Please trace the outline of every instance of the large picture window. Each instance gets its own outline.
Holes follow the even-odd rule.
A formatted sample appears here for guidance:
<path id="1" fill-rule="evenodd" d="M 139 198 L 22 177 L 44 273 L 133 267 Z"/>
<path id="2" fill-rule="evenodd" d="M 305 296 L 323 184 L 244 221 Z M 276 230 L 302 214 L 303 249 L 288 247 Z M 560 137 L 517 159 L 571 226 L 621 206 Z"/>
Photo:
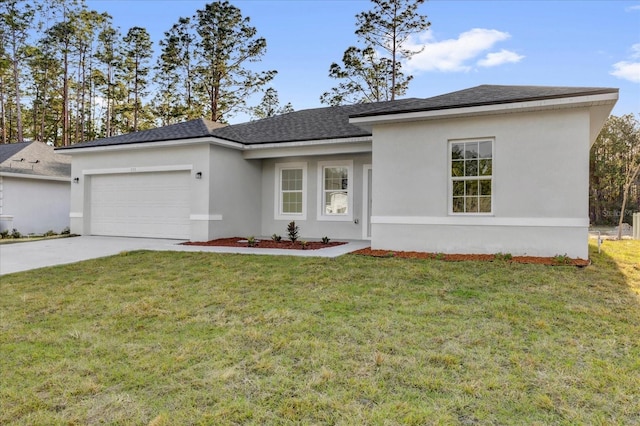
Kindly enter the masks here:
<path id="1" fill-rule="evenodd" d="M 335 163 L 321 162 L 318 167 L 319 175 L 319 204 L 320 210 L 319 215 L 319 219 L 323 220 L 351 220 L 352 214 L 352 209 L 353 163 L 349 161 Z"/>
<path id="2" fill-rule="evenodd" d="M 475 141 L 456 141 L 450 142 L 450 170 L 451 198 L 451 214 L 465 213 L 488 214 L 492 213 L 492 184 L 493 162 L 493 140 L 477 140 Z"/>
<path id="3" fill-rule="evenodd" d="M 297 219 L 301 220 L 306 219 L 306 184 L 307 174 L 306 163 L 285 163 L 276 165 L 276 219 Z"/>

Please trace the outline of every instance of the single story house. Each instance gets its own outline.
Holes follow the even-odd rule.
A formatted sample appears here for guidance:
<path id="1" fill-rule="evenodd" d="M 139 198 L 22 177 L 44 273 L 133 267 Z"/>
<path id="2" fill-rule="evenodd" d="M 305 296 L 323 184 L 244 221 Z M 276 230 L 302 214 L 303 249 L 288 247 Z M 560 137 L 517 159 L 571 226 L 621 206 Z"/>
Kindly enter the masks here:
<path id="1" fill-rule="evenodd" d="M 287 222 L 296 221 L 302 238 L 370 239 L 373 249 L 458 253 L 510 253 L 514 255 L 588 257 L 588 215 L 589 150 L 618 98 L 618 89 L 610 88 L 483 85 L 434 97 L 304 110 L 226 127 L 201 119 L 145 131 L 93 141 L 58 149 L 72 156 L 71 232 L 81 234 L 171 238 L 203 241 L 220 237 L 286 235 Z"/>
<path id="2" fill-rule="evenodd" d="M 54 152 L 54 148 L 40 142 L 21 142 L 23 143 L 0 144 L 0 231 L 11 231 L 15 229 L 22 234 L 42 234 L 48 231 L 61 232 L 70 226 L 69 212 L 70 204 L 70 188 L 71 160 L 69 156 Z"/>

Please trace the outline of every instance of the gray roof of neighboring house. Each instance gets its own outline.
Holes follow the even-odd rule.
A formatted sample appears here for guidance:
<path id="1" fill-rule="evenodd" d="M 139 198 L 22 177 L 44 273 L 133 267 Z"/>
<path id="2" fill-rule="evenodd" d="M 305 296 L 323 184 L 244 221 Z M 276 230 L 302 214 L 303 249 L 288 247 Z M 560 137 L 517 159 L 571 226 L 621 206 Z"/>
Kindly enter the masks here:
<path id="1" fill-rule="evenodd" d="M 204 119 L 198 119 L 154 129 L 92 141 L 57 149 L 76 149 L 80 148 L 187 139 L 210 136 L 246 145 L 358 137 L 370 137 L 371 133 L 349 122 L 349 117 L 362 117 L 420 111 L 439 110 L 467 107 L 600 94 L 607 93 L 617 93 L 618 89 L 607 88 L 527 86 L 512 86 L 483 85 L 471 88 L 425 99 L 411 98 L 392 101 L 310 109 L 293 112 L 260 120 L 226 126 Z"/>
<path id="2" fill-rule="evenodd" d="M 15 155 L 22 150 L 29 146 L 33 142 L 22 142 L 20 143 L 0 144 L 0 165 Z"/>
<path id="3" fill-rule="evenodd" d="M 71 159 L 69 156 L 56 153 L 52 147 L 40 142 L 23 142 L 19 143 L 0 144 L 0 173 L 22 174 L 55 177 L 70 177 L 71 173 Z"/>

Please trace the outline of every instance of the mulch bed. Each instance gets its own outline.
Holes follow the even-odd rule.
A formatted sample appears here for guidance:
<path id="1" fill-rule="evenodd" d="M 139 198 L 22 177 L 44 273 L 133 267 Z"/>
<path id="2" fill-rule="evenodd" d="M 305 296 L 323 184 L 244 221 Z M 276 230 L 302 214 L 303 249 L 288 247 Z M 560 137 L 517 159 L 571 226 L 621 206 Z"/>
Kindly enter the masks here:
<path id="1" fill-rule="evenodd" d="M 307 241 L 305 245 L 299 240 L 294 243 L 288 240 L 282 240 L 278 242 L 270 239 L 255 240 L 257 241 L 253 248 L 289 249 L 294 250 L 314 250 L 342 245 L 347 243 L 345 242 L 332 242 L 324 243 L 320 241 Z M 213 246 L 236 247 L 249 247 L 247 239 L 242 237 L 233 237 L 231 238 L 222 238 L 204 242 L 186 242 L 182 245 L 203 246 Z"/>
<path id="2" fill-rule="evenodd" d="M 405 251 L 372 250 L 370 247 L 353 252 L 353 254 L 377 257 L 392 257 L 414 259 L 433 259 L 447 261 L 500 261 L 512 263 L 538 264 L 556 266 L 566 265 L 584 267 L 590 264 L 590 260 L 565 258 L 557 259 L 548 257 L 514 256 L 509 259 L 492 254 L 451 254 Z M 270 239 L 256 240 L 255 248 L 287 249 L 294 250 L 314 250 L 342 245 L 347 243 L 341 241 L 325 243 L 318 241 L 308 241 L 304 247 L 299 239 L 294 243 L 288 240 L 275 241 Z M 249 247 L 247 239 L 242 237 L 234 237 L 230 238 L 222 238 L 204 242 L 186 242 L 182 245 L 201 246 L 248 247 Z"/>
<path id="3" fill-rule="evenodd" d="M 372 250 L 370 247 L 353 252 L 354 254 L 378 257 L 393 257 L 415 259 L 434 259 L 448 261 L 501 261 L 514 263 L 537 264 L 557 266 L 563 265 L 567 265 L 584 267 L 590 264 L 590 260 L 564 258 L 558 259 L 547 257 L 519 256 L 514 256 L 509 259 L 492 254 L 454 254 L 432 253 L 404 251 Z"/>

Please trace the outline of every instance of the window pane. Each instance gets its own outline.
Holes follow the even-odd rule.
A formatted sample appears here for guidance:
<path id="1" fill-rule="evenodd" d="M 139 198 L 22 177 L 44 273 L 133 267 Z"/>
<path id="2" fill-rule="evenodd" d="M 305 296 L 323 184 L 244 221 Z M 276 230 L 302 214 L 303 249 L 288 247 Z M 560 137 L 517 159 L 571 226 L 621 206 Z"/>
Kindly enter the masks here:
<path id="1" fill-rule="evenodd" d="M 491 195 L 491 180 L 481 180 L 480 183 L 480 195 Z"/>
<path id="2" fill-rule="evenodd" d="M 462 161 L 452 161 L 452 166 L 451 175 L 456 177 L 460 176 L 464 176 L 464 162 Z"/>
<path id="3" fill-rule="evenodd" d="M 478 147 L 478 142 L 469 142 L 464 144 L 465 146 L 465 159 L 471 159 L 478 158 L 479 154 Z"/>
<path id="4" fill-rule="evenodd" d="M 452 211 L 455 213 L 463 213 L 464 211 L 464 197 L 454 197 L 453 200 L 452 207 Z"/>
<path id="5" fill-rule="evenodd" d="M 479 200 L 479 212 L 482 213 L 490 213 L 491 211 L 491 197 L 480 197 Z"/>
<path id="6" fill-rule="evenodd" d="M 492 160 L 490 159 L 482 159 L 484 160 L 479 160 L 479 167 L 480 175 L 483 176 L 488 176 L 492 175 Z"/>
<path id="7" fill-rule="evenodd" d="M 482 158 L 492 158 L 492 142 L 490 141 L 479 142 L 479 157 Z"/>
<path id="8" fill-rule="evenodd" d="M 282 194 L 283 205 L 282 206 L 282 213 L 302 213 L 302 192 L 286 192 Z"/>
<path id="9" fill-rule="evenodd" d="M 324 169 L 324 178 L 325 190 L 348 189 L 348 169 L 345 167 L 328 167 Z"/>
<path id="10" fill-rule="evenodd" d="M 475 181 L 466 181 L 465 184 L 465 195 L 469 196 L 472 195 L 478 195 L 478 181 L 473 180 Z"/>
<path id="11" fill-rule="evenodd" d="M 478 176 L 478 160 L 466 160 L 464 161 L 465 165 L 465 176 Z"/>
<path id="12" fill-rule="evenodd" d="M 454 160 L 459 159 L 463 159 L 464 157 L 464 144 L 462 143 L 455 143 L 451 145 L 451 159 Z"/>
<path id="13" fill-rule="evenodd" d="M 348 193 L 345 191 L 326 191 L 325 194 L 325 214 L 348 214 Z"/>
<path id="14" fill-rule="evenodd" d="M 465 212 L 472 213 L 474 213 L 478 212 L 478 198 L 476 197 L 466 197 L 466 205 Z"/>
<path id="15" fill-rule="evenodd" d="M 453 196 L 463 196 L 464 194 L 464 181 L 454 181 L 453 184 Z"/>
<path id="16" fill-rule="evenodd" d="M 282 170 L 281 180 L 282 190 L 291 190 L 302 191 L 302 169 L 291 169 L 289 170 Z"/>

